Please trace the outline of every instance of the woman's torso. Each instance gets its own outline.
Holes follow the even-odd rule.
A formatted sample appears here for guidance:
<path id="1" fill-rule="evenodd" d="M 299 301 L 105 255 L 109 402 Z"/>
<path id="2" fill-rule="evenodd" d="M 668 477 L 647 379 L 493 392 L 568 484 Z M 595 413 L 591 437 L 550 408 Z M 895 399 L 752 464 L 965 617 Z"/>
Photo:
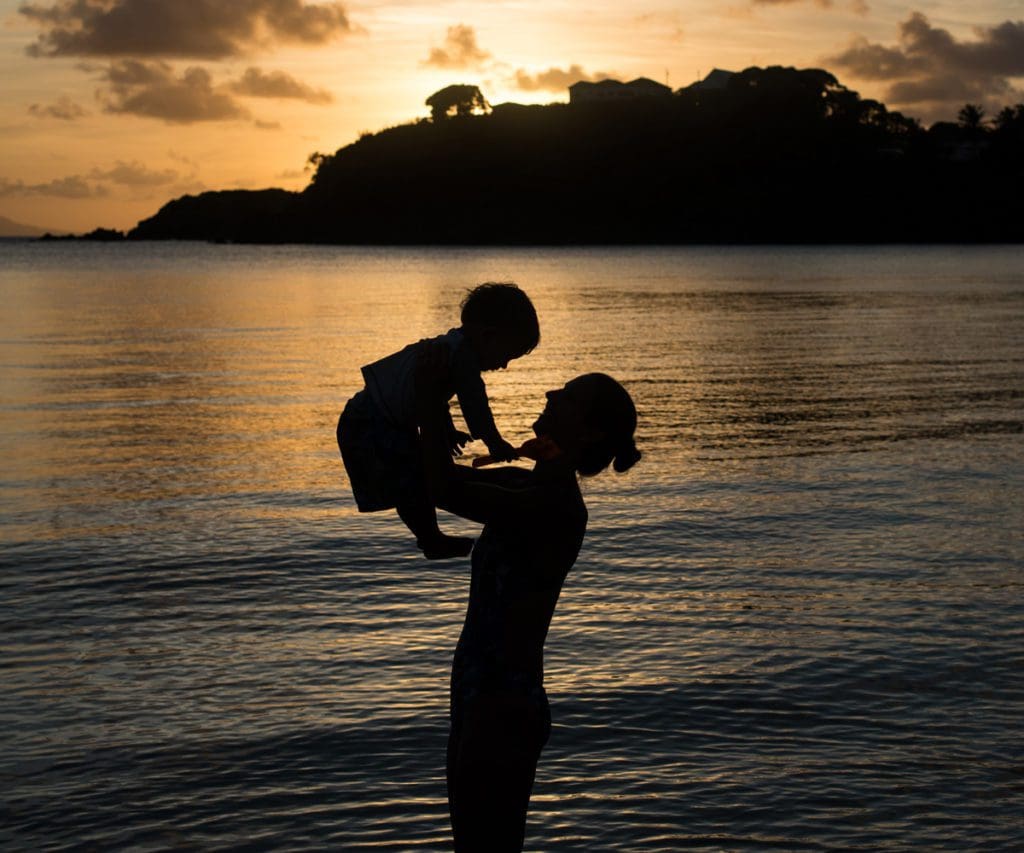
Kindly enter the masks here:
<path id="1" fill-rule="evenodd" d="M 543 686 L 543 647 L 563 583 L 581 548 L 588 516 L 573 475 L 544 487 L 544 500 L 486 524 L 473 550 L 471 587 L 465 622 L 455 653 L 452 678 L 453 700 L 469 697 L 481 691 L 510 689 L 523 693 Z M 535 475 L 524 472 L 524 479 Z"/>

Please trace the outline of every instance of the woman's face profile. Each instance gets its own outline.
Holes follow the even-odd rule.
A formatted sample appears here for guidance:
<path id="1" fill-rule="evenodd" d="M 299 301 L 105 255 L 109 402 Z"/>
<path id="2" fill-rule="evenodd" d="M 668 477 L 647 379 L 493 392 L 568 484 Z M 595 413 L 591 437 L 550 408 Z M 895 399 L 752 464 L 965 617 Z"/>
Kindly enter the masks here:
<path id="1" fill-rule="evenodd" d="M 586 380 L 582 377 L 570 381 L 562 388 L 546 391 L 547 402 L 544 409 L 532 427 L 538 436 L 545 435 L 552 438 L 563 450 L 578 443 L 586 428 L 584 416 L 586 409 L 587 393 Z"/>

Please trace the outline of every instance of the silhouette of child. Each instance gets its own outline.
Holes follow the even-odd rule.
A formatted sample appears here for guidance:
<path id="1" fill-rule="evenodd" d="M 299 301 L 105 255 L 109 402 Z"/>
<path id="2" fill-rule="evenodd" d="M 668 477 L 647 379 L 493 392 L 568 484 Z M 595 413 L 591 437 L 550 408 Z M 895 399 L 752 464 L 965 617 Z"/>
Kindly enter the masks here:
<path id="1" fill-rule="evenodd" d="M 359 511 L 366 512 L 395 508 L 428 560 L 465 556 L 472 550 L 473 539 L 445 535 L 438 527 L 435 505 L 425 480 L 416 419 L 424 406 L 417 407 L 416 364 L 425 347 L 433 345 L 433 352 L 442 344 L 447 355 L 443 381 L 433 386 L 444 390 L 436 410 L 443 423 L 450 453 L 457 456 L 470 438 L 483 440 L 493 461 L 510 461 L 518 452 L 501 437 L 493 418 L 481 372 L 505 368 L 509 361 L 529 353 L 539 343 L 539 327 L 536 312 L 528 296 L 514 283 L 484 283 L 471 290 L 461 304 L 461 326 L 435 338 L 419 341 L 362 368 L 365 385 L 346 405 L 338 421 L 337 441 Z M 470 435 L 455 429 L 447 404 L 453 393 L 458 398 Z"/>

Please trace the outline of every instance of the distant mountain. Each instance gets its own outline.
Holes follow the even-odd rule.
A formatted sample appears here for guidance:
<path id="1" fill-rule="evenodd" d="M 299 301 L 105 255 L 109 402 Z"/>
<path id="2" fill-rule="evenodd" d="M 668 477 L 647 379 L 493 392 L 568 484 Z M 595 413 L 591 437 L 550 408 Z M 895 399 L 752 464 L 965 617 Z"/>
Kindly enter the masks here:
<path id="1" fill-rule="evenodd" d="M 53 233 L 61 233 L 59 232 L 52 232 L 52 229 L 45 229 L 17 222 L 1 215 L 0 216 L 0 237 L 40 237 L 49 230 Z"/>
<path id="2" fill-rule="evenodd" d="M 745 69 L 714 88 L 694 87 L 649 97 L 603 98 L 544 106 L 498 105 L 490 112 L 475 86 L 453 86 L 441 92 L 469 90 L 475 99 L 454 104 L 454 114 L 436 109 L 434 118 L 370 133 L 331 154 L 312 154 L 315 173 L 305 190 L 213 191 L 174 200 L 129 232 L 128 239 L 180 239 L 259 243 L 419 244 L 678 244 L 683 243 L 1024 242 L 1024 104 L 1001 111 L 995 123 L 939 123 L 929 128 L 843 86 L 827 70 L 772 67 Z"/>

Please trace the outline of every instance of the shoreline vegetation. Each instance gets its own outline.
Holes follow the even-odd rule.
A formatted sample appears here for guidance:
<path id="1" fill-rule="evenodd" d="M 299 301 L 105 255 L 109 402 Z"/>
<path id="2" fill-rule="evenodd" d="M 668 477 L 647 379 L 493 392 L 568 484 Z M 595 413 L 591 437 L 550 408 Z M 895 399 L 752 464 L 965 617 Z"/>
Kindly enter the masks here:
<path id="1" fill-rule="evenodd" d="M 617 98 L 587 97 L 550 105 L 488 104 L 476 86 L 453 85 L 430 96 L 433 117 L 367 134 L 331 154 L 312 153 L 310 185 L 298 193 L 281 189 L 212 191 L 176 198 L 126 233 L 100 228 L 76 240 L 189 240 L 248 243 L 559 245 L 732 243 L 861 243 L 1024 242 L 1024 104 L 1007 107 L 989 121 L 979 106 L 966 104 L 955 122 L 938 122 L 929 128 L 847 88 L 825 70 L 771 67 L 712 73 L 705 81 L 675 92 L 652 82 L 644 96 Z"/>

